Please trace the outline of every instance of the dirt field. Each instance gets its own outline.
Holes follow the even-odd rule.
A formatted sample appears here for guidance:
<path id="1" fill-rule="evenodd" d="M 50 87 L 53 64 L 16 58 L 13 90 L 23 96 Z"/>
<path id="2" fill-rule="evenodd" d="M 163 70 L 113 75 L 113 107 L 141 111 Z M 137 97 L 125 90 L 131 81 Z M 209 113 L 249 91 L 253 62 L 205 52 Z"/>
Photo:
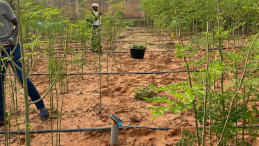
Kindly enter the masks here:
<path id="1" fill-rule="evenodd" d="M 100 113 L 100 100 L 99 96 L 100 92 L 99 75 L 84 75 L 83 80 L 81 75 L 72 75 L 68 77 L 68 89 L 70 90 L 63 95 L 58 89 L 53 104 L 57 108 L 57 101 L 60 108 L 63 98 L 63 105 L 61 129 L 94 128 L 101 127 L 111 127 L 111 119 L 108 117 L 110 112 L 113 111 L 124 120 L 124 126 L 163 127 L 168 127 L 173 129 L 166 131 L 142 129 L 126 129 L 120 130 L 119 139 L 120 145 L 135 146 L 173 146 L 181 137 L 180 127 L 193 131 L 190 127 L 195 126 L 192 112 L 190 111 L 180 114 L 173 114 L 169 112 L 165 112 L 163 116 L 158 117 L 151 121 L 151 111 L 146 107 L 159 106 L 163 104 L 153 103 L 148 103 L 145 101 L 136 100 L 132 97 L 136 87 L 141 87 L 150 84 L 160 87 L 167 85 L 173 82 L 186 81 L 188 73 L 182 72 L 181 73 L 149 74 L 151 75 L 133 74 L 117 74 L 108 76 L 109 82 L 107 87 L 107 75 L 102 75 L 101 90 L 102 95 L 101 104 L 102 111 Z M 108 72 L 153 72 L 172 71 L 187 70 L 183 65 L 183 61 L 176 58 L 174 52 L 166 53 L 146 52 L 144 59 L 140 60 L 132 59 L 129 53 L 117 54 L 114 56 L 110 53 L 108 64 Z M 108 146 L 110 141 L 110 131 L 88 131 L 84 132 L 73 132 L 61 133 L 60 145 L 64 146 Z M 94 54 L 87 54 L 88 67 L 84 66 L 83 71 L 75 65 L 68 64 L 68 73 L 94 73 L 98 68 L 94 67 L 94 61 L 98 61 L 98 56 Z M 34 130 L 51 129 L 51 119 L 46 122 L 41 122 L 39 112 L 31 109 L 30 122 Z M 31 134 L 31 144 L 34 146 L 42 145 L 43 146 L 48 146 L 52 144 L 51 133 L 42 133 L 40 134 Z M 31 79 L 41 95 L 44 94 L 49 86 L 49 79 L 46 74 L 41 76 L 30 76 Z M 35 63 L 32 73 L 48 73 L 47 66 L 47 55 L 39 53 Z M 165 51 L 169 49 L 176 49 L 172 46 L 169 48 L 161 47 L 161 42 L 155 42 L 159 45 L 149 45 L 147 51 Z M 23 99 L 22 94 L 18 94 L 19 112 L 20 114 L 24 113 Z M 11 145 L 15 146 L 19 144 L 18 135 L 11 134 Z M 147 38 L 134 36 L 134 38 L 130 35 L 120 40 L 144 40 Z M 107 72 L 106 54 L 103 54 L 102 71 L 103 73 Z M 122 51 L 130 51 L 126 48 L 131 44 L 125 42 L 120 44 Z M 9 130 L 17 130 L 14 115 L 11 118 L 12 126 Z M 207 52 L 201 50 L 201 53 L 188 60 L 197 60 Z M 54 115 L 52 118 L 52 125 L 53 129 L 57 129 L 57 119 Z M 253 145 L 259 144 L 259 141 L 252 141 L 251 136 L 246 135 L 246 139 Z M 50 95 L 43 99 L 47 107 L 50 108 Z M 23 119 L 18 121 L 21 129 L 24 129 L 23 123 Z M 25 144 L 24 135 L 21 135 L 21 145 Z M 10 97 L 7 101 L 7 109 L 11 104 Z M 53 136 L 54 145 L 56 145 L 56 132 Z M 159 40 L 159 37 L 153 37 L 149 40 Z M 4 144 L 4 138 L 1 134 L 1 144 Z M 137 34 L 142 29 L 138 29 L 133 35 Z M 173 40 L 170 42 L 176 44 L 178 40 Z M 30 108 L 36 108 L 33 104 Z M 60 57 L 63 54 L 56 54 Z M 162 43 L 168 43 L 170 41 L 166 41 Z M 192 67 L 189 69 L 198 69 Z M 171 39 L 168 36 L 167 40 Z M 66 57 L 71 59 L 71 56 Z M 214 138 L 214 143 L 217 141 Z"/>

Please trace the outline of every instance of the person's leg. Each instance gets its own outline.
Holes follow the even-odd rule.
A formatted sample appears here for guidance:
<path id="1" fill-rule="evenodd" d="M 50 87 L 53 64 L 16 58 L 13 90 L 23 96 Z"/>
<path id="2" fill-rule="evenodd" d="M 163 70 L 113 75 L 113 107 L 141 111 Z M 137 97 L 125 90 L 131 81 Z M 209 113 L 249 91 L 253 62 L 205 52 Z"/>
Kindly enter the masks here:
<path id="1" fill-rule="evenodd" d="M 95 43 L 94 32 L 92 32 L 91 36 L 92 34 L 91 39 L 91 51 L 94 52 L 95 52 Z"/>
<path id="2" fill-rule="evenodd" d="M 91 42 L 92 48 L 95 53 L 99 53 L 100 51 L 100 46 L 99 48 L 100 44 L 99 38 L 100 40 L 99 35 L 99 26 L 95 25 L 93 25 L 92 33 L 92 37 Z"/>
<path id="3" fill-rule="evenodd" d="M 96 41 L 97 39 L 97 47 L 96 45 L 98 52 L 96 53 L 103 53 L 101 47 L 100 35 L 101 27 L 99 26 L 97 26 L 97 33 L 96 37 L 97 35 Z"/>
<path id="4" fill-rule="evenodd" d="M 95 52 L 95 37 L 94 39 L 95 35 L 95 32 L 94 34 L 95 28 L 93 24 L 91 31 L 92 31 L 91 36 L 90 42 L 91 46 L 91 51 L 94 52 Z"/>
<path id="5" fill-rule="evenodd" d="M 100 37 L 99 39 L 100 31 L 100 27 L 96 25 L 93 25 L 92 36 L 92 41 L 91 45 L 92 43 L 92 48 L 94 48 L 94 52 L 98 54 L 98 53 L 102 53 L 102 51 L 100 51 Z"/>
<path id="6" fill-rule="evenodd" d="M 0 87 L 0 93 L 1 91 L 0 96 L 0 125 L 3 126 L 4 120 L 4 112 L 5 114 L 4 105 L 3 99 L 4 95 L 4 82 L 6 70 L 5 69 L 3 66 L 4 64 L 7 68 L 8 64 L 7 63 L 3 64 L 1 60 L 3 60 L 1 59 L 5 57 L 3 56 L 5 56 L 3 52 L 0 51 L 1 54 L 0 59 L 0 84 L 1 82 Z M 6 62 L 6 61 L 7 60 L 3 61 Z"/>
<path id="7" fill-rule="evenodd" d="M 33 101 L 35 101 L 41 98 L 41 97 L 36 88 L 30 80 L 28 77 L 27 80 L 28 94 L 32 100 Z M 20 45 L 18 44 L 16 49 L 13 55 L 13 60 L 21 69 L 22 67 L 22 65 L 20 61 L 19 61 L 21 57 L 20 49 Z M 43 100 L 39 101 L 41 102 L 35 103 L 35 104 L 38 110 L 40 110 L 42 112 L 48 110 L 45 107 Z M 22 72 L 17 68 L 15 68 L 19 79 L 21 82 L 22 84 L 23 82 Z M 41 120 L 45 121 L 48 117 L 49 116 L 46 116 Z M 13 50 L 15 46 L 13 46 L 12 48 L 11 46 L 11 51 Z M 14 71 L 14 67 L 11 65 L 13 69 Z"/>

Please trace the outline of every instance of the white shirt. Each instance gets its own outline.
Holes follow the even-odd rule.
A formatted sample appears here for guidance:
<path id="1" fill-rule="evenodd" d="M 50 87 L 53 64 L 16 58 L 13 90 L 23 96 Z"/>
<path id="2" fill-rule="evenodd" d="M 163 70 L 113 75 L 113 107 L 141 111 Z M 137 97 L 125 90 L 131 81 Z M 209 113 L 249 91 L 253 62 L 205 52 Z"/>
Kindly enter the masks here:
<path id="1" fill-rule="evenodd" d="M 97 21 L 94 21 L 93 25 L 101 25 L 101 16 L 100 19 L 95 20 Z M 99 11 L 95 12 L 94 13 L 96 17 L 99 13 Z"/>

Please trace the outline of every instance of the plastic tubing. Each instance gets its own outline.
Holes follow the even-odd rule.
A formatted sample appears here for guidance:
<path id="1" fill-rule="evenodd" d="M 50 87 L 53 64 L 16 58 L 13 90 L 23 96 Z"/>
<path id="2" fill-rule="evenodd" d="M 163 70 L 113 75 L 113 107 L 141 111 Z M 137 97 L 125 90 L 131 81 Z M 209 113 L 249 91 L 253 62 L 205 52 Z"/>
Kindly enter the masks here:
<path id="1" fill-rule="evenodd" d="M 119 127 L 116 122 L 112 120 L 111 124 L 112 122 L 111 131 L 111 136 L 110 145 L 114 145 L 118 146 L 118 139 L 119 131 Z M 110 112 L 114 114 L 116 113 L 112 112 Z"/>
<path id="2" fill-rule="evenodd" d="M 157 72 L 117 72 L 101 73 L 69 73 L 67 74 L 63 73 L 58 74 L 60 75 L 96 75 L 103 74 L 101 75 L 114 74 L 161 74 L 170 73 L 174 73 L 187 72 L 186 70 L 181 70 L 183 71 L 173 71 Z M 49 73 L 33 73 L 35 74 L 30 74 L 33 75 L 49 75 Z M 200 70 L 190 70 L 189 72 L 200 72 Z M 239 69 L 241 69 L 241 67 L 236 68 Z M 15 74 L 11 74 L 12 77 Z"/>
<path id="3" fill-rule="evenodd" d="M 186 70 L 181 70 L 183 71 L 174 71 L 158 72 L 118 72 L 102 73 L 69 73 L 67 74 L 63 73 L 58 74 L 60 75 L 91 75 L 100 74 L 104 75 L 111 74 L 157 74 L 172 73 L 187 72 Z M 35 74 L 30 74 L 33 75 L 49 75 L 49 73 L 33 73 Z M 199 70 L 190 70 L 190 72 L 199 72 Z M 12 76 L 15 74 L 11 74 Z"/>
<path id="4" fill-rule="evenodd" d="M 54 130 L 48 129 L 50 130 L 30 130 L 30 133 L 42 133 L 59 132 L 77 132 L 90 131 L 107 130 L 111 130 L 111 127 L 104 127 L 100 128 L 91 128 L 75 129 L 66 129 Z M 132 128 L 143 129 L 160 130 L 168 130 L 172 128 L 160 128 L 146 127 L 130 126 L 119 126 L 119 129 L 127 129 Z M 19 131 L 7 131 L 7 133 L 14 134 L 18 134 Z M 0 134 L 4 134 L 6 132 L 4 131 L 0 131 Z M 21 134 L 25 133 L 25 131 L 20 131 Z"/>
<path id="5" fill-rule="evenodd" d="M 42 133 L 59 132 L 77 132 L 90 131 L 107 130 L 111 130 L 111 127 L 104 127 L 100 128 L 91 128 L 75 129 L 66 129 L 54 130 L 48 129 L 50 130 L 30 130 L 30 133 Z M 160 130 L 169 130 L 173 128 L 164 128 L 148 127 L 131 126 L 119 126 L 119 129 L 128 129 L 132 128 L 143 129 Z M 20 132 L 18 131 L 7 131 L 7 133 L 13 134 L 17 134 Z M 245 128 L 252 127 L 259 127 L 259 125 L 246 125 Z M 0 134 L 4 134 L 6 132 L 4 131 L 0 131 Z M 23 134 L 26 132 L 24 131 L 20 131 L 21 134 Z M 241 128 L 244 126 L 238 126 L 235 128 Z M 193 129 L 196 127 L 186 127 L 189 128 Z M 197 128 L 201 129 L 204 127 L 199 127 Z M 205 127 L 205 129 L 207 129 L 210 127 Z"/>
<path id="6" fill-rule="evenodd" d="M 170 51 L 144 51 L 147 52 L 158 52 L 162 53 L 167 52 L 173 52 L 177 50 L 172 50 Z M 131 53 L 129 52 L 101 52 L 104 53 Z M 82 53 L 82 51 L 75 51 L 75 53 Z M 83 53 L 87 53 L 90 54 L 95 52 L 85 52 Z M 61 53 L 66 51 L 54 51 L 57 52 L 61 52 Z M 39 52 L 45 52 L 43 51 L 36 51 Z"/>
<path id="7" fill-rule="evenodd" d="M 150 52 L 159 53 L 174 52 L 178 50 L 171 50 L 169 51 L 144 51 L 146 52 Z M 127 51 L 128 52 L 101 52 L 105 54 L 106 53 L 114 53 L 118 54 L 119 53 L 124 53 L 122 54 L 127 53 L 131 53 Z M 75 53 L 82 53 L 82 51 L 75 51 Z M 93 53 L 95 52 L 83 52 L 89 54 Z M 219 50 L 216 48 L 212 49 L 208 49 L 211 50 Z M 60 52 L 61 53 L 66 51 L 54 51 L 56 52 Z M 233 49 L 231 48 L 222 48 L 225 49 Z M 206 49 L 197 49 L 200 50 L 208 50 Z M 237 48 L 244 48 L 242 47 L 234 47 Z M 43 51 L 36 51 L 39 52 L 45 52 Z"/>

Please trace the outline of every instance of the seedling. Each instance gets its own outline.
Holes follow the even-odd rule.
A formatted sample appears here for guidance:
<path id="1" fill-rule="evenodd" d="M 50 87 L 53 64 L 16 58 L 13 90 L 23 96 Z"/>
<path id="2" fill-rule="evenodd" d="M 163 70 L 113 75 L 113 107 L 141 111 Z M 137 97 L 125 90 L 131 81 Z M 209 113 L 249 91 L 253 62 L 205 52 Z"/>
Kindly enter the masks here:
<path id="1" fill-rule="evenodd" d="M 136 92 L 135 90 L 134 93 L 134 98 L 138 100 L 143 100 L 143 97 L 150 98 L 154 98 L 152 97 L 157 96 L 157 95 L 148 85 L 147 87 L 137 88 Z"/>

